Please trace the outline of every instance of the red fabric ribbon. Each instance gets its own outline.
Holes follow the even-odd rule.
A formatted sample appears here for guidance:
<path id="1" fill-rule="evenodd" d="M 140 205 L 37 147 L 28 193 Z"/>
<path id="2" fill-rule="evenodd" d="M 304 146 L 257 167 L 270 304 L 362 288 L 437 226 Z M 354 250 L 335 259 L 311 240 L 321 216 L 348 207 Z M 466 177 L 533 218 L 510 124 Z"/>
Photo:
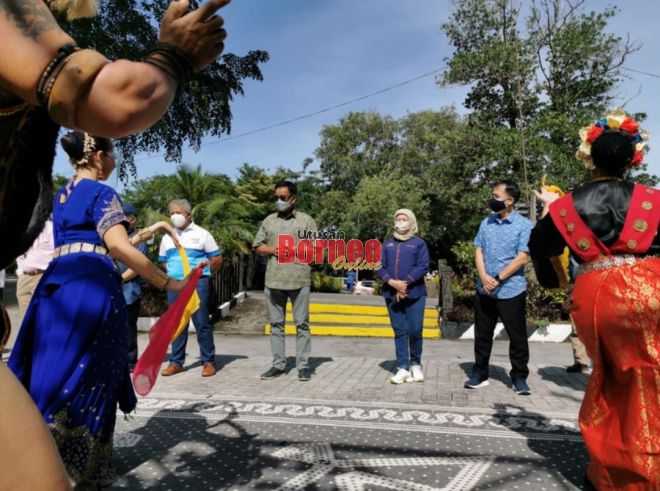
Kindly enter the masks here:
<path id="1" fill-rule="evenodd" d="M 197 267 L 191 272 L 189 281 L 180 293 L 176 299 L 152 327 L 149 332 L 149 344 L 139 359 L 133 372 L 132 379 L 136 393 L 145 397 L 154 387 L 161 365 L 173 336 L 180 323 L 186 307 L 195 290 L 202 271 L 202 267 Z"/>

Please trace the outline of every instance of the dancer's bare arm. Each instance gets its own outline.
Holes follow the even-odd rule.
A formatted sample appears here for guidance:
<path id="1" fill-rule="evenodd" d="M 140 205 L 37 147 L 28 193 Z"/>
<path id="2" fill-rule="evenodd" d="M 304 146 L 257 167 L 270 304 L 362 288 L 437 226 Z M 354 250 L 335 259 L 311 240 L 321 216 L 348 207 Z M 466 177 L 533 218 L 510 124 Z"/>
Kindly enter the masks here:
<path id="1" fill-rule="evenodd" d="M 72 489 L 67 475 L 52 437 L 41 415 L 25 390 L 5 365 L 0 362 L 0 433 L 2 440 L 0 447 L 0 490 L 44 490 L 63 491 Z"/>
<path id="2" fill-rule="evenodd" d="M 149 64 L 124 60 L 118 60 L 103 67 L 96 77 L 86 95 L 76 107 L 76 121 L 79 128 L 94 134 L 111 138 L 124 136 L 146 129 L 159 120 L 172 102 L 176 89 L 176 81 L 160 69 Z M 74 42 L 57 24 L 43 0 L 0 0 L 0 30 L 3 34 L 2 54 L 0 58 L 0 87 L 26 101 L 36 105 L 36 89 L 41 74 L 63 44 Z M 188 0 L 175 0 L 170 5 L 161 25 L 160 40 L 176 46 L 189 55 L 194 68 L 200 69 L 213 61 L 223 51 L 226 32 L 222 29 L 223 19 L 213 13 L 226 4 L 230 0 L 210 0 L 196 11 L 186 13 L 188 8 Z"/>
<path id="3" fill-rule="evenodd" d="M 107 247 L 112 257 L 120 261 L 145 279 L 149 281 L 158 270 L 157 266 L 153 263 L 130 243 L 126 230 L 123 224 L 118 224 L 109 228 L 103 236 L 103 240 Z M 167 289 L 174 291 L 181 291 L 189 279 L 185 278 L 180 281 L 171 279 L 167 285 Z"/>

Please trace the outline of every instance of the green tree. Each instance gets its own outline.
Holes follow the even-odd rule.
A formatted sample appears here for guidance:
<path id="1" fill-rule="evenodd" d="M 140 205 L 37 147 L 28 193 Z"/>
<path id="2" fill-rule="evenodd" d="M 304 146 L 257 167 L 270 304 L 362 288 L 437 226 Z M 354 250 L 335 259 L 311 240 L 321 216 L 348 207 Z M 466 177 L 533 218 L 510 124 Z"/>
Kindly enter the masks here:
<path id="1" fill-rule="evenodd" d="M 480 160 L 482 165 L 475 178 L 512 177 L 525 185 L 536 186 L 546 172 L 554 184 L 570 189 L 584 180 L 585 171 L 573 155 L 579 144 L 578 130 L 602 116 L 612 103 L 612 91 L 624 76 L 622 68 L 628 56 L 639 48 L 638 44 L 606 31 L 609 20 L 616 14 L 616 8 L 607 8 L 599 12 L 585 12 L 583 0 L 534 0 L 524 12 L 509 0 L 458 0 L 450 20 L 442 26 L 454 50 L 439 83 L 469 85 L 470 89 L 464 104 L 471 112 L 469 116 L 470 125 L 494 146 Z"/>
<path id="2" fill-rule="evenodd" d="M 349 192 L 355 190 L 363 177 L 375 176 L 382 171 L 389 169 L 398 158 L 397 124 L 394 119 L 374 112 L 350 113 L 341 119 L 337 125 L 325 125 L 321 131 L 321 142 L 315 153 L 320 162 L 321 177 L 333 188 Z"/>
<path id="3" fill-rule="evenodd" d="M 220 59 L 193 76 L 189 83 L 179 89 L 176 100 L 162 120 L 150 130 L 116 141 L 116 145 L 121 154 L 120 178 L 125 179 L 129 173 L 135 173 L 134 156 L 137 152 L 165 152 L 166 161 L 180 161 L 182 148 L 186 144 L 197 150 L 200 146 L 202 137 L 209 134 L 215 136 L 230 132 L 232 115 L 230 105 L 235 95 L 243 95 L 243 84 L 245 79 L 263 80 L 259 65 L 268 61 L 268 52 L 254 49 L 242 57 L 227 52 Z M 165 1 L 131 0 L 105 0 L 96 17 L 68 23 L 64 18 L 59 19 L 60 23 L 82 47 L 93 47 L 112 59 L 142 59 L 158 42 L 158 24 L 169 2 Z M 196 9 L 201 2 L 190 0 L 190 9 Z"/>
<path id="4" fill-rule="evenodd" d="M 415 214 L 418 222 L 420 235 L 424 236 L 428 229 L 428 215 L 429 209 L 428 202 L 424 197 L 420 185 L 420 179 L 412 175 L 398 175 L 386 173 L 382 173 L 375 176 L 363 177 L 349 207 L 344 208 L 344 218 L 340 228 L 347 234 L 347 238 L 358 238 L 362 240 L 373 238 L 383 239 L 390 236 L 392 232 L 395 211 L 400 208 L 410 208 Z"/>

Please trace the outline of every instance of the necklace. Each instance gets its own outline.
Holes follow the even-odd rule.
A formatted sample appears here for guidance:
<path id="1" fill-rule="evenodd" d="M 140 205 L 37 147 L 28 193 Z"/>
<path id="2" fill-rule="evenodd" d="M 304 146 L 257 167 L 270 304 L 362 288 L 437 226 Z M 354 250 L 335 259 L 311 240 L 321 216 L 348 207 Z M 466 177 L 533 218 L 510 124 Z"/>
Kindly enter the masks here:
<path id="1" fill-rule="evenodd" d="M 600 177 L 596 177 L 591 179 L 590 182 L 607 181 L 611 180 L 614 181 L 618 181 L 623 182 L 623 179 L 618 177 L 610 176 L 604 176 Z"/>

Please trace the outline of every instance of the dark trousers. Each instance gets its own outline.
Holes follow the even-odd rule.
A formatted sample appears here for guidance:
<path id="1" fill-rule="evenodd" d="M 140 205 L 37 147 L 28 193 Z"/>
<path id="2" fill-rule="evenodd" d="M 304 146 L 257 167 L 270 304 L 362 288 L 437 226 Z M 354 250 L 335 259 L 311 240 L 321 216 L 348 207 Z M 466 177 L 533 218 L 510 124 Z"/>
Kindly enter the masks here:
<path id="1" fill-rule="evenodd" d="M 128 329 L 129 330 L 128 337 L 128 361 L 130 365 L 134 365 L 137 363 L 138 355 L 137 332 L 137 325 L 140 309 L 141 300 L 139 299 L 134 302 L 127 305 Z"/>
<path id="2" fill-rule="evenodd" d="M 529 373 L 528 365 L 529 359 L 529 350 L 526 326 L 526 291 L 514 297 L 507 299 L 496 299 L 476 293 L 474 302 L 475 312 L 475 340 L 474 344 L 475 358 L 475 363 L 473 367 L 473 374 L 477 374 L 483 379 L 488 378 L 488 371 L 489 361 L 492 349 L 494 331 L 499 317 L 502 321 L 510 340 L 509 356 L 512 367 L 510 374 L 511 378 L 521 378 L 526 379 Z"/>
<path id="3" fill-rule="evenodd" d="M 215 348 L 213 334 L 213 326 L 210 319 L 209 307 L 210 295 L 210 278 L 204 276 L 199 279 L 196 290 L 200 300 L 200 307 L 192 316 L 192 321 L 196 331 L 198 344 L 200 349 L 200 358 L 202 363 L 215 363 Z M 172 344 L 172 350 L 169 362 L 183 366 L 185 359 L 188 336 L 188 328 L 186 327 L 181 334 Z M 168 303 L 171 304 L 176 300 L 179 294 L 168 290 Z"/>
<path id="4" fill-rule="evenodd" d="M 423 326 L 426 296 L 422 296 L 416 299 L 406 299 L 396 302 L 391 299 L 386 299 L 386 303 L 395 337 L 395 349 L 397 361 L 397 368 L 409 370 L 412 365 L 421 365 L 421 361 L 423 342 Z"/>

